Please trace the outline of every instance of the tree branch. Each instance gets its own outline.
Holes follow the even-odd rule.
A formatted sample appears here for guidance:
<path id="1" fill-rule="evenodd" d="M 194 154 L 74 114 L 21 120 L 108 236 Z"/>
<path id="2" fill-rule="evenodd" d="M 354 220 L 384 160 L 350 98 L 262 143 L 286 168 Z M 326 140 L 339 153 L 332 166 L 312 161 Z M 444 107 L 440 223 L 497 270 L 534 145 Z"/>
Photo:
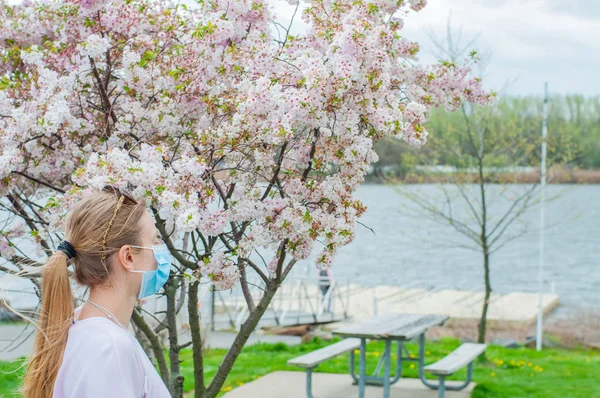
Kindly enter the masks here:
<path id="1" fill-rule="evenodd" d="M 89 57 L 90 63 L 92 67 L 92 71 L 97 82 L 98 87 L 103 105 L 103 110 L 106 114 L 112 118 L 113 123 L 117 123 L 118 120 L 115 114 L 106 90 L 105 91 L 104 83 L 95 64 L 94 58 Z"/>
<path id="2" fill-rule="evenodd" d="M 282 281 L 283 282 L 287 277 L 287 276 L 292 269 L 295 264 L 296 264 L 297 260 L 293 258 L 288 262 L 288 264 L 283 272 Z"/>
<path id="3" fill-rule="evenodd" d="M 248 258 L 244 260 L 246 261 L 248 265 L 250 265 L 253 270 L 258 274 L 265 284 L 269 282 L 268 278 L 259 267 L 258 265 L 249 259 Z"/>
<path id="4" fill-rule="evenodd" d="M 501 223 L 497 224 L 493 231 L 489 235 L 491 241 L 488 245 L 491 247 L 499 240 L 514 221 L 519 217 L 527 210 L 531 196 L 532 191 L 528 191 L 528 195 L 524 196 L 525 200 L 523 204 L 504 224 L 502 228 L 496 235 L 492 240 L 492 236 L 496 229 Z M 511 206 L 511 209 L 515 207 Z M 505 220 L 503 217 L 503 221 Z"/>
<path id="5" fill-rule="evenodd" d="M 153 332 L 151 328 L 146 322 L 143 317 L 135 308 L 132 314 L 132 319 L 135 324 L 144 334 L 149 341 L 157 361 L 161 377 L 166 386 L 169 386 L 169 380 L 170 376 L 163 350 L 157 335 Z"/>
<path id="6" fill-rule="evenodd" d="M 32 231 L 37 233 L 39 232 L 37 228 L 29 216 L 29 215 L 23 208 L 19 202 L 17 198 L 15 198 L 12 194 L 8 193 L 7 197 L 16 211 L 21 215 L 26 223 Z M 43 247 L 45 252 L 48 257 L 52 257 L 52 250 L 48 244 L 45 240 L 40 238 L 39 241 L 40 245 Z"/>
<path id="7" fill-rule="evenodd" d="M 247 258 L 243 260 L 253 268 L 265 283 L 268 283 L 269 281 L 268 277 L 266 276 L 254 262 Z M 220 234 L 219 237 L 222 242 L 228 250 L 233 251 L 233 248 L 226 238 Z"/>
<path id="8" fill-rule="evenodd" d="M 248 285 L 247 274 L 244 265 L 244 259 L 238 256 L 238 263 L 237 261 L 238 270 L 240 273 L 240 281 L 243 294 L 248 307 L 249 312 L 254 311 L 255 307 L 254 301 Z"/>
<path id="9" fill-rule="evenodd" d="M 535 184 L 522 195 L 514 201 L 510 207 L 501 218 L 489 234 L 491 238 L 494 234 L 509 217 L 514 210 L 520 203 L 525 198 L 525 202 L 520 210 L 520 215 L 525 210 L 525 206 L 529 203 L 531 196 L 537 187 L 537 184 Z M 505 227 L 499 235 L 501 235 L 506 228 Z"/>
<path id="10" fill-rule="evenodd" d="M 286 247 L 289 240 L 289 239 L 285 238 L 281 243 L 278 249 L 277 254 L 279 257 L 276 268 L 276 279 L 280 284 L 282 281 L 282 267 L 285 260 L 286 254 Z"/>
<path id="11" fill-rule="evenodd" d="M 313 141 L 311 145 L 311 149 L 309 155 L 308 167 L 304 170 L 302 177 L 302 181 L 306 181 L 312 169 L 312 166 L 314 155 L 316 151 L 316 144 L 319 137 L 320 131 L 319 127 L 313 130 L 315 131 L 314 132 L 315 140 Z"/>
<path id="12" fill-rule="evenodd" d="M 23 172 L 17 171 L 13 171 L 14 174 L 17 174 L 22 176 L 41 185 L 45 186 L 63 194 L 66 192 L 66 191 L 51 184 L 47 182 L 38 179 Z"/>
<path id="13" fill-rule="evenodd" d="M 479 216 L 479 215 L 472 204 L 468 197 L 464 191 L 464 187 L 453 178 L 455 177 L 451 177 L 452 181 L 453 180 L 454 184 L 458 189 L 465 202 L 466 202 L 473 215 L 477 221 L 480 226 L 482 225 L 482 221 Z"/>
<path id="14" fill-rule="evenodd" d="M 281 166 L 283 161 L 288 144 L 287 140 L 282 146 L 280 152 L 279 156 L 277 160 L 275 170 L 271 179 L 262 197 L 261 196 L 261 201 L 267 198 L 272 188 L 277 181 L 278 176 L 281 170 Z M 282 196 L 283 198 L 283 192 L 280 192 Z"/>
<path id="15" fill-rule="evenodd" d="M 190 269 L 196 269 L 198 265 L 194 262 L 184 258 L 180 251 L 176 249 L 168 233 L 167 233 L 164 220 L 161 218 L 157 210 L 153 207 L 151 207 L 154 216 L 156 221 L 156 226 L 160 233 L 163 240 L 167 246 L 170 252 L 181 265 Z"/>

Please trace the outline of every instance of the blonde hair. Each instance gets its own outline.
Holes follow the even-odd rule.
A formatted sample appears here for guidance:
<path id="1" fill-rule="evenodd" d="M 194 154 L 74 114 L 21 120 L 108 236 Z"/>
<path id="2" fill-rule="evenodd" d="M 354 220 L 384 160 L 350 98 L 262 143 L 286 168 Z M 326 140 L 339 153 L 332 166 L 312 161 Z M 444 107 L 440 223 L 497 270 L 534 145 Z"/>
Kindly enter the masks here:
<path id="1" fill-rule="evenodd" d="M 72 260 L 74 267 L 74 278 L 79 284 L 90 288 L 105 284 L 112 270 L 111 261 L 103 260 L 117 251 L 124 245 L 138 245 L 141 229 L 140 220 L 145 210 L 145 206 L 132 200 L 126 201 L 116 190 L 112 192 L 95 192 L 83 198 L 68 215 L 65 229 L 66 239 L 74 248 L 76 255 Z M 42 287 L 41 308 L 36 339 L 23 384 L 23 394 L 25 398 L 52 398 L 54 386 L 62 361 L 68 335 L 69 328 L 73 321 L 74 302 L 68 272 L 68 257 L 64 252 L 56 251 L 42 268 Z"/>

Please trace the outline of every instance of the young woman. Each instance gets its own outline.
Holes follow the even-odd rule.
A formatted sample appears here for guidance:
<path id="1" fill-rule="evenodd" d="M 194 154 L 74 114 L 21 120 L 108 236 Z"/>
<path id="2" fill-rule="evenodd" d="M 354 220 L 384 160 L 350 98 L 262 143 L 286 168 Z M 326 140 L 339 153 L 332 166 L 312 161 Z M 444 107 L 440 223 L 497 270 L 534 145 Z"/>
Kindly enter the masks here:
<path id="1" fill-rule="evenodd" d="M 130 195 L 116 187 L 108 186 L 103 191 L 90 194 L 81 200 L 68 216 L 66 224 L 66 239 L 43 267 L 42 298 L 38 332 L 24 382 L 23 393 L 26 398 L 93 398 L 102 397 L 127 398 L 152 397 L 162 398 L 170 397 L 168 390 L 144 351 L 129 330 L 130 317 L 137 300 L 156 293 L 168 279 L 171 261 L 168 249 L 160 241 L 152 217 L 141 203 L 136 202 Z M 75 280 L 81 285 L 89 287 L 89 297 L 83 305 L 74 310 L 68 269 L 71 265 Z"/>

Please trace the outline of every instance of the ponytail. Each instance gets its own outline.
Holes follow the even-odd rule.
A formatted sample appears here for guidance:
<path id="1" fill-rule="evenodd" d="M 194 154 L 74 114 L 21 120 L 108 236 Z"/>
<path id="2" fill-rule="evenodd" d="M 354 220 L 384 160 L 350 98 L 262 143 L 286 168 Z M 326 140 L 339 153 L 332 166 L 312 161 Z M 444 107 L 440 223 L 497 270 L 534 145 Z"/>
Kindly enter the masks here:
<path id="1" fill-rule="evenodd" d="M 38 331 L 23 384 L 23 398 L 52 398 L 55 383 L 62 363 L 67 341 L 69 329 L 73 321 L 74 302 L 68 270 L 68 261 L 72 259 L 74 280 L 80 285 L 90 288 L 103 285 L 109 280 L 111 261 L 104 261 L 107 256 L 117 251 L 122 246 L 138 242 L 141 231 L 139 220 L 146 211 L 145 203 L 122 199 L 126 195 L 113 187 L 108 191 L 91 193 L 80 200 L 67 216 L 65 227 L 65 240 L 60 243 L 57 250 L 42 268 L 41 308 L 38 325 Z M 104 233 L 110 225 L 111 231 L 108 236 Z M 120 202 L 120 210 L 114 212 Z"/>
<path id="2" fill-rule="evenodd" d="M 52 398 L 54 386 L 62 362 L 64 351 L 66 346 L 69 328 L 73 320 L 73 299 L 67 267 L 67 255 L 61 251 L 56 251 L 42 269 L 43 274 L 41 308 L 37 334 L 32 355 L 28 365 L 23 387 L 23 397 L 28 398 Z"/>

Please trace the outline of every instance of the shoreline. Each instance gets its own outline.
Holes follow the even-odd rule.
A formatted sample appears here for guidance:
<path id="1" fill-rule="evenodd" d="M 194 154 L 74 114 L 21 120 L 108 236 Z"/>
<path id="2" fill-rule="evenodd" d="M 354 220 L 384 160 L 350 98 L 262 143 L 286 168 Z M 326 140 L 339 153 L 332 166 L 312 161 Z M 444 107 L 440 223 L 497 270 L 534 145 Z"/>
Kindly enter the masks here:
<path id="1" fill-rule="evenodd" d="M 456 173 L 443 173 L 425 172 L 416 170 L 408 173 L 404 177 L 394 176 L 387 176 L 384 172 L 378 173 L 372 173 L 366 176 L 365 183 L 370 184 L 379 184 L 396 183 L 411 184 L 454 183 L 454 182 L 465 183 L 477 183 L 478 175 L 472 172 Z M 562 167 L 553 167 L 547 170 L 547 184 L 593 185 L 600 184 L 600 169 L 573 169 Z M 534 170 L 525 172 L 489 173 L 484 174 L 484 182 L 494 184 L 532 184 L 539 183 L 541 177 L 539 168 Z"/>

